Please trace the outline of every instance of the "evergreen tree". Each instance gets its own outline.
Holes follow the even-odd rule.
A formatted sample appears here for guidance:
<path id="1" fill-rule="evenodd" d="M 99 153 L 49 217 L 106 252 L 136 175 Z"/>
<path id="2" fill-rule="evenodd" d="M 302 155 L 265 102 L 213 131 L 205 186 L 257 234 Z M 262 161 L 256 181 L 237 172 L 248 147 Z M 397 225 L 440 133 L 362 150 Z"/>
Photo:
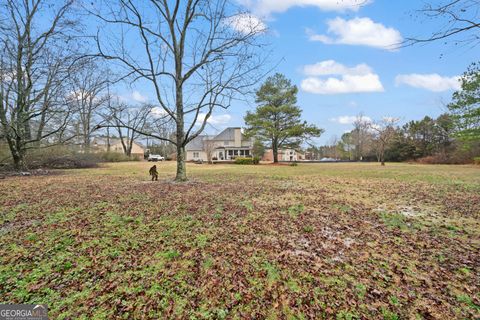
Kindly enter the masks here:
<path id="1" fill-rule="evenodd" d="M 301 119 L 302 110 L 296 105 L 298 89 L 283 75 L 278 73 L 273 76 L 269 77 L 256 93 L 256 102 L 258 105 L 255 112 L 248 112 L 244 119 L 247 127 L 246 134 L 250 136 L 254 136 L 261 141 L 268 142 L 273 152 L 274 162 L 278 162 L 278 153 L 279 149 L 285 147 L 298 148 L 302 142 L 311 137 L 316 137 L 320 136 L 323 130 Z"/>
<path id="2" fill-rule="evenodd" d="M 480 141 L 480 63 L 472 63 L 461 78 L 461 90 L 457 91 L 453 94 L 452 101 L 448 106 L 449 110 L 453 113 L 457 126 L 457 134 L 460 139 L 466 142 L 476 142 Z"/>

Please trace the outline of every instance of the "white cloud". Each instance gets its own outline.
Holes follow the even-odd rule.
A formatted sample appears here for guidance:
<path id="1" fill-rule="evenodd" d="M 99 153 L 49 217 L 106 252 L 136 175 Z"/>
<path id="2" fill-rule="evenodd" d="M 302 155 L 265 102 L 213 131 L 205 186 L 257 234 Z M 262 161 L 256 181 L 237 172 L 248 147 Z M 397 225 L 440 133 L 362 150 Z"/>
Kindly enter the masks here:
<path id="1" fill-rule="evenodd" d="M 347 75 L 345 74 L 354 75 L 366 75 L 372 73 L 372 69 L 368 65 L 364 64 L 360 64 L 354 67 L 348 67 L 337 62 L 333 60 L 324 60 L 326 61 L 319 62 L 315 64 L 309 65 L 304 66 L 303 72 L 308 76 L 338 75 Z"/>
<path id="2" fill-rule="evenodd" d="M 337 94 L 350 93 L 373 92 L 383 92 L 384 88 L 379 78 L 367 64 L 360 64 L 354 67 L 348 67 L 336 62 L 332 60 L 328 60 L 312 65 L 308 65 L 304 67 L 304 73 L 309 76 L 301 82 L 301 89 L 307 92 L 318 94 Z M 326 75 L 336 75 L 337 77 L 320 78 L 317 76 L 324 76 Z"/>
<path id="3" fill-rule="evenodd" d="M 346 20 L 339 17 L 327 21 L 328 27 L 328 32 L 331 36 L 314 34 L 311 30 L 307 30 L 307 33 L 311 41 L 319 41 L 326 44 L 336 44 L 361 45 L 379 48 L 392 51 L 396 49 L 399 43 L 403 41 L 401 34 L 398 30 L 384 26 L 383 24 L 374 22 L 369 18 L 354 18 L 350 20 Z"/>
<path id="4" fill-rule="evenodd" d="M 237 0 L 242 4 L 256 13 L 262 16 L 267 16 L 273 13 L 281 13 L 286 11 L 293 7 L 308 7 L 306 6 L 316 7 L 324 11 L 336 11 L 340 12 L 349 11 L 358 11 L 361 6 L 371 3 L 374 0 L 345 0 L 341 1 L 337 0 Z"/>
<path id="5" fill-rule="evenodd" d="M 230 17 L 226 19 L 226 23 L 232 27 L 235 31 L 245 34 L 258 33 L 262 33 L 267 31 L 267 27 L 265 23 L 260 19 L 254 15 L 245 13 Z"/>
<path id="6" fill-rule="evenodd" d="M 433 74 L 404 74 L 398 75 L 395 79 L 397 86 L 404 84 L 412 87 L 425 89 L 430 91 L 439 92 L 451 90 L 459 90 L 461 87 L 460 80 L 460 76 L 448 77 L 444 77 L 435 73 Z"/>
<path id="7" fill-rule="evenodd" d="M 227 114 L 224 114 L 220 115 L 212 115 L 208 118 L 207 123 L 214 125 L 224 125 L 230 122 L 232 118 L 231 115 Z M 197 124 L 202 124 L 205 119 L 206 115 L 205 113 L 200 113 L 197 118 Z"/>
<path id="8" fill-rule="evenodd" d="M 133 91 L 131 97 L 134 101 L 138 102 L 143 103 L 147 102 L 147 97 L 143 95 L 138 91 L 134 90 L 136 91 Z"/>
<path id="9" fill-rule="evenodd" d="M 348 124 L 352 124 L 360 117 L 356 116 L 351 116 L 345 115 L 347 116 L 341 116 L 334 118 L 328 119 L 332 122 L 335 122 L 341 124 L 347 125 Z M 372 119 L 370 117 L 366 116 L 361 116 L 361 119 L 363 122 L 370 123 L 372 122 Z"/>

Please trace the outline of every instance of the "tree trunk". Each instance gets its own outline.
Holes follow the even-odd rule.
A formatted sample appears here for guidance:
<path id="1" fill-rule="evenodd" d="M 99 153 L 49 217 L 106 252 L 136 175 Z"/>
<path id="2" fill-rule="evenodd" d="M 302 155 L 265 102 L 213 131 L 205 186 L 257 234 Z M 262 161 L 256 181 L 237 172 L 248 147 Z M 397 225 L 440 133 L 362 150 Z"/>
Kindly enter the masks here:
<path id="1" fill-rule="evenodd" d="M 187 177 L 186 172 L 185 151 L 185 147 L 178 143 L 177 148 L 177 168 L 175 181 L 180 182 L 184 182 L 188 180 Z"/>
<path id="2" fill-rule="evenodd" d="M 274 142 L 273 140 L 272 147 L 273 157 L 273 161 L 274 163 L 278 163 L 278 147 L 275 140 Z"/>
<path id="3" fill-rule="evenodd" d="M 25 152 L 21 150 L 17 150 L 16 147 L 13 151 L 12 149 L 11 152 L 13 160 L 14 170 L 19 171 L 23 171 L 27 170 L 25 162 Z"/>

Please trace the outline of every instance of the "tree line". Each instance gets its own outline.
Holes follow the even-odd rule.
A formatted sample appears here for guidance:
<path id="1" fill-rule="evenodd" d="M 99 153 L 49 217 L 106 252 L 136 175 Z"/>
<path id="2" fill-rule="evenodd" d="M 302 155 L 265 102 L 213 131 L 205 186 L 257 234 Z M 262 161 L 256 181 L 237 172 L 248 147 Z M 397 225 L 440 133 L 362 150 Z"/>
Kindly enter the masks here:
<path id="1" fill-rule="evenodd" d="M 427 116 L 420 120 L 410 121 L 401 126 L 398 125 L 399 119 L 386 118 L 376 122 L 360 114 L 353 123 L 353 129 L 343 134 L 340 139 L 334 139 L 329 145 L 319 146 L 310 146 L 307 150 L 315 159 L 328 158 L 358 161 L 378 161 L 382 164 L 386 161 L 406 161 L 411 160 L 429 163 L 470 163 L 480 156 L 480 67 L 478 63 L 472 63 L 460 79 L 461 89 L 453 93 L 451 102 L 447 106 L 449 112 L 443 114 L 435 118 Z"/>

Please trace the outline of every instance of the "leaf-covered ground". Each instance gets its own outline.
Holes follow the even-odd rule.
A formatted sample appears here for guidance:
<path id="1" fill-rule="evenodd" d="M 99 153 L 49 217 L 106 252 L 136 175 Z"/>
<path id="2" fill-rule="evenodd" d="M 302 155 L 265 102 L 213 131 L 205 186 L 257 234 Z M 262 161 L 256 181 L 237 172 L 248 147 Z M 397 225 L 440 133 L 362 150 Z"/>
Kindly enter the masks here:
<path id="1" fill-rule="evenodd" d="M 480 169 L 472 166 L 420 166 L 404 164 L 388 164 L 384 169 L 376 164 L 302 164 L 296 167 L 282 166 L 188 165 L 191 183 L 173 184 L 174 163 L 159 163 L 160 182 L 149 182 L 147 173 L 150 164 L 141 162 L 109 165 L 100 169 L 74 170 L 46 177 L 13 177 L 0 181 L 0 303 L 47 303 L 52 319 L 392 319 L 480 319 Z"/>

